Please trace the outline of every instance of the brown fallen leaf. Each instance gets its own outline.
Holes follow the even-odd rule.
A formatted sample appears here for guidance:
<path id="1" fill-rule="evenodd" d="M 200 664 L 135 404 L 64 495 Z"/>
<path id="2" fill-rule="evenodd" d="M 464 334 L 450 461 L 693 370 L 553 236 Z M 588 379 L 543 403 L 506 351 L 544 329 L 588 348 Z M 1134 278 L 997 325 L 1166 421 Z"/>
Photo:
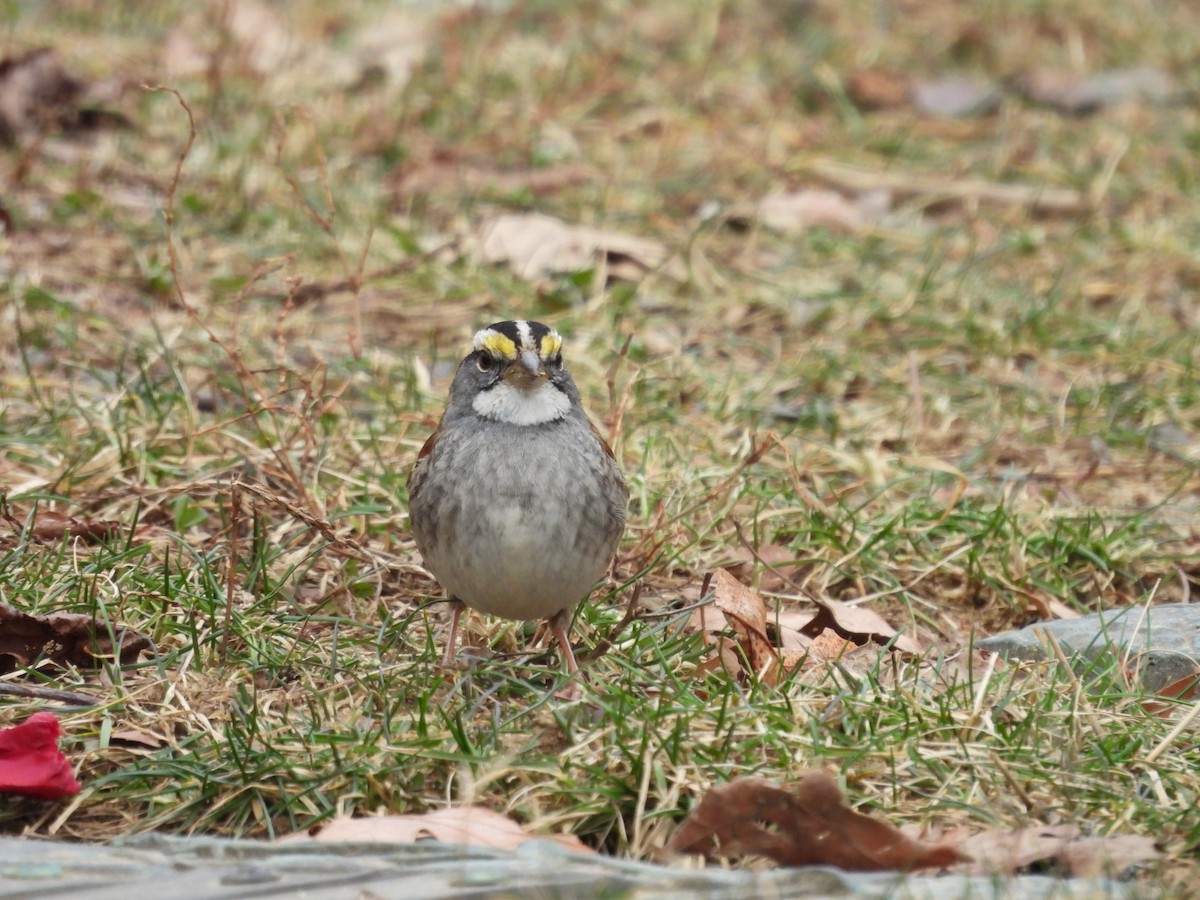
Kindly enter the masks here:
<path id="1" fill-rule="evenodd" d="M 1044 591 L 1038 590 L 1028 590 L 1020 588 L 1013 588 L 1014 592 L 1026 598 L 1033 609 L 1043 620 L 1066 619 L 1080 618 L 1081 614 L 1053 596 Z"/>
<path id="2" fill-rule="evenodd" d="M 374 842 L 408 844 L 426 840 L 434 840 L 446 843 L 511 850 L 530 840 L 549 839 L 572 851 L 591 854 L 595 853 L 572 834 L 537 835 L 529 833 L 519 824 L 506 816 L 483 807 L 470 806 L 444 809 L 419 814 L 358 818 L 339 816 L 303 831 L 282 837 L 281 842 Z"/>
<path id="3" fill-rule="evenodd" d="M 1094 112 L 1105 106 L 1133 100 L 1162 104 L 1170 101 L 1177 93 L 1177 84 L 1165 71 L 1153 66 L 1142 66 L 1087 75 L 1061 70 L 1036 69 L 1021 78 L 1017 84 L 1028 99 L 1051 107 L 1063 113 L 1081 115 Z"/>
<path id="4" fill-rule="evenodd" d="M 738 655 L 728 643 L 723 643 L 720 635 L 731 629 L 752 673 L 772 684 L 780 675 L 779 656 L 766 630 L 767 615 L 765 602 L 761 596 L 741 583 L 727 569 L 719 568 L 712 571 L 709 586 L 713 596 L 712 603 L 698 607 L 692 614 L 692 624 L 700 629 L 717 649 L 731 675 L 738 676 L 742 667 Z"/>
<path id="5" fill-rule="evenodd" d="M 506 264 L 517 276 L 530 280 L 578 272 L 602 265 L 612 277 L 626 278 L 639 277 L 653 271 L 659 271 L 676 280 L 685 280 L 687 274 L 682 262 L 658 241 L 617 232 L 573 225 L 551 216 L 539 213 L 511 213 L 501 215 L 485 223 L 470 246 L 470 253 L 477 262 L 488 264 Z"/>
<path id="6" fill-rule="evenodd" d="M 534 169 L 505 170 L 451 160 L 435 159 L 422 164 L 406 165 L 393 179 L 393 190 L 398 200 L 408 202 L 417 197 L 446 193 L 503 195 L 527 192 L 536 196 L 544 196 L 597 179 L 595 170 L 582 163 L 562 163 Z"/>
<path id="7" fill-rule="evenodd" d="M 1071 841 L 1061 851 L 1058 858 L 1067 876 L 1077 878 L 1118 877 L 1132 865 L 1156 859 L 1162 855 L 1153 838 L 1141 835 L 1120 834 L 1100 837 L 1086 837 Z"/>
<path id="8" fill-rule="evenodd" d="M 893 109 L 907 106 L 911 97 L 911 87 L 908 77 L 896 71 L 875 68 L 854 70 L 846 77 L 845 88 L 847 93 L 857 106 L 865 110 L 874 110 Z"/>
<path id="9" fill-rule="evenodd" d="M 0 60 L 0 142 L 11 144 L 31 137 L 52 126 L 79 96 L 83 88 L 82 81 L 66 72 L 54 48 L 42 47 L 17 57 L 10 57 Z"/>
<path id="10" fill-rule="evenodd" d="M 778 609 L 769 614 L 768 625 L 776 636 L 779 646 L 785 650 L 806 650 L 812 645 L 813 635 L 805 631 L 814 614 L 812 610 L 801 610 L 791 605 L 781 605 Z"/>
<path id="11" fill-rule="evenodd" d="M 782 591 L 799 572 L 800 568 L 796 563 L 796 551 L 782 545 L 769 543 L 764 544 L 753 550 L 747 547 L 740 548 L 732 553 L 728 564 L 724 566 L 737 580 L 746 585 L 750 585 L 756 569 L 762 568 L 759 584 L 761 590 L 767 592 Z"/>
<path id="12" fill-rule="evenodd" d="M 888 191 L 899 200 L 913 197 L 922 198 L 925 202 L 974 204 L 978 203 L 1025 207 L 1042 214 L 1067 215 L 1088 212 L 1092 207 L 1092 199 L 1082 190 L 1043 185 L 994 182 L 976 178 L 953 178 L 893 170 L 879 171 L 861 169 L 837 161 L 818 159 L 804 165 L 805 171 L 844 192 Z"/>
<path id="13" fill-rule="evenodd" d="M 959 838 L 958 845 L 972 860 L 969 868 L 972 873 L 980 875 L 998 874 L 1013 875 L 1047 863 L 1053 864 L 1067 877 L 1115 876 L 1131 864 L 1155 859 L 1161 855 L 1151 838 L 1133 835 L 1114 835 L 1102 837 L 1084 836 L 1077 825 L 1065 824 L 1056 826 L 1042 826 L 1005 830 L 990 830 Z"/>
<path id="14" fill-rule="evenodd" d="M 112 732 L 109 738 L 109 745 L 136 751 L 150 752 L 158 750 L 168 745 L 172 742 L 161 735 L 153 734 L 137 729 L 129 728 Z"/>
<path id="15" fill-rule="evenodd" d="M 0 59 L 0 143 L 9 144 L 28 142 L 50 129 L 70 131 L 104 127 L 126 127 L 131 124 L 124 116 L 89 105 L 88 98 L 89 84 L 68 72 L 53 47 L 41 47 L 22 55 Z"/>
<path id="16" fill-rule="evenodd" d="M 813 772 L 789 791 L 755 778 L 742 778 L 709 791 L 689 814 L 669 843 L 669 849 L 682 853 L 698 853 L 711 857 L 761 856 L 786 866 L 831 865 L 850 871 L 887 871 L 949 866 L 969 859 L 955 847 L 945 844 L 928 844 L 907 836 L 891 825 L 846 807 L 835 779 L 827 773 Z"/>
<path id="17" fill-rule="evenodd" d="M 926 115 L 942 118 L 961 118 L 987 115 L 997 111 L 1004 97 L 998 86 L 991 82 L 970 75 L 952 74 L 933 79 L 917 81 L 912 90 L 913 102 L 918 111 Z"/>
<path id="18" fill-rule="evenodd" d="M 79 538 L 91 542 L 97 542 L 108 539 L 120 533 L 122 528 L 121 523 L 108 520 L 80 520 L 52 510 L 38 510 L 30 531 L 31 535 L 38 540 L 46 542 L 56 542 L 65 537 Z"/>
<path id="19" fill-rule="evenodd" d="M 854 606 L 832 600 L 814 600 L 816 609 L 809 621 L 801 628 L 801 632 L 815 637 L 827 628 L 859 645 L 869 642 L 886 644 L 895 639 L 891 646 L 903 652 L 916 654 L 921 652 L 921 646 L 918 641 L 896 630 L 879 614 L 864 606 Z"/>
<path id="20" fill-rule="evenodd" d="M 0 673 L 12 672 L 16 667 L 46 661 L 65 667 L 96 668 L 106 659 L 118 658 L 121 665 L 130 665 L 136 662 L 141 653 L 151 647 L 151 640 L 146 636 L 120 625 L 113 626 L 111 635 L 108 626 L 87 615 L 61 612 L 34 616 L 0 601 Z"/>
<path id="21" fill-rule="evenodd" d="M 803 189 L 794 191 L 778 191 L 770 193 L 759 200 L 749 217 L 772 230 L 784 234 L 802 233 L 817 226 L 844 233 L 854 233 L 867 229 L 877 222 L 890 207 L 892 198 L 885 192 L 864 192 L 853 199 L 837 191 L 825 189 Z M 732 216 L 741 215 L 738 210 Z"/>
<path id="22" fill-rule="evenodd" d="M 162 44 L 162 66 L 173 77 L 202 74 L 224 68 L 231 68 L 261 76 L 277 73 L 296 63 L 306 50 L 313 50 L 294 29 L 294 24 L 283 12 L 256 0 L 239 0 L 239 2 L 209 7 L 198 4 L 167 34 Z"/>
<path id="23" fill-rule="evenodd" d="M 1179 701 L 1194 701 L 1200 698 L 1200 668 L 1189 674 L 1156 689 L 1155 694 L 1161 697 L 1173 698 Z M 1180 708 L 1180 703 L 1167 703 L 1154 700 L 1147 700 L 1142 703 L 1143 708 L 1152 715 L 1159 717 L 1168 717 Z"/>
<path id="24" fill-rule="evenodd" d="M 839 635 L 828 627 L 812 638 L 810 649 L 812 656 L 825 660 L 837 660 L 857 649 L 859 645 Z"/>

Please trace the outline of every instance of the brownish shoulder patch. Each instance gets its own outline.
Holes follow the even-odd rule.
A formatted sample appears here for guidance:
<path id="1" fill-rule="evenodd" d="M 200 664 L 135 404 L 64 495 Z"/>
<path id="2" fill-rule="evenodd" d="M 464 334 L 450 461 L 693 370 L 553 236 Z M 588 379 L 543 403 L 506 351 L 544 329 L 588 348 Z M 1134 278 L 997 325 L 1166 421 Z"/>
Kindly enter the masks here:
<path id="1" fill-rule="evenodd" d="M 615 455 L 611 447 L 607 441 L 589 418 L 588 423 L 592 433 L 610 459 L 615 460 Z"/>

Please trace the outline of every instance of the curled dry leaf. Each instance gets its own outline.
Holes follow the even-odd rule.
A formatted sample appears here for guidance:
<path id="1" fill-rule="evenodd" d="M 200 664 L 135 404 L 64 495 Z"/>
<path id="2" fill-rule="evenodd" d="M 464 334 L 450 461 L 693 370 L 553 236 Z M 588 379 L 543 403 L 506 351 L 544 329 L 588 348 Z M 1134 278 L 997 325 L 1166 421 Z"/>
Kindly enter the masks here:
<path id="1" fill-rule="evenodd" d="M 858 644 L 839 635 L 831 629 L 826 628 L 812 639 L 809 651 L 812 656 L 825 660 L 837 660 L 859 648 Z"/>
<path id="2" fill-rule="evenodd" d="M 1004 830 L 990 830 L 963 837 L 958 844 L 973 861 L 970 868 L 973 873 L 984 875 L 990 874 L 1013 875 L 1050 863 L 1067 877 L 1115 876 L 1130 865 L 1154 859 L 1161 855 L 1151 838 L 1133 835 L 1114 835 L 1102 837 L 1083 836 L 1078 825 L 1066 824 L 1055 826 L 1043 826 Z"/>
<path id="3" fill-rule="evenodd" d="M 1019 87 L 1029 99 L 1068 114 L 1080 115 L 1093 112 L 1104 106 L 1137 100 L 1153 103 L 1166 103 L 1174 98 L 1178 90 L 1176 83 L 1165 71 L 1153 66 L 1141 66 L 1127 69 L 1113 70 L 1088 76 L 1069 71 L 1040 69 L 1032 71 L 1019 80 Z"/>
<path id="4" fill-rule="evenodd" d="M 96 542 L 108 539 L 121 532 L 121 523 L 108 520 L 80 520 L 52 510 L 38 510 L 30 531 L 34 538 L 47 542 L 57 542 L 65 537 L 78 538 L 90 542 Z"/>
<path id="5" fill-rule="evenodd" d="M 66 70 L 54 48 L 42 47 L 16 57 L 7 57 L 0 61 L 0 143 L 10 144 L 30 141 L 46 131 L 57 129 L 71 131 L 108 127 L 126 127 L 131 124 L 124 116 L 92 106 L 89 102 L 90 85 Z"/>
<path id="6" fill-rule="evenodd" d="M 899 201 L 909 198 L 921 198 L 925 202 L 974 204 L 979 203 L 1006 206 L 1022 206 L 1041 214 L 1070 215 L 1090 211 L 1092 202 L 1085 191 L 1044 185 L 995 182 L 974 178 L 950 178 L 939 175 L 929 176 L 896 170 L 874 171 L 861 169 L 831 160 L 815 160 L 804 167 L 809 174 L 845 192 L 885 192 Z"/>
<path id="7" fill-rule="evenodd" d="M 836 191 L 825 189 L 804 189 L 795 191 L 777 191 L 766 195 L 757 203 L 752 217 L 766 228 L 785 234 L 801 233 L 815 227 L 820 227 L 846 233 L 857 233 L 877 222 L 890 205 L 890 198 L 881 193 L 864 193 L 854 200 Z"/>
<path id="8" fill-rule="evenodd" d="M 505 264 L 518 276 L 530 280 L 584 271 L 602 264 L 609 276 L 626 280 L 636 279 L 652 271 L 660 271 L 677 281 L 687 276 L 681 262 L 660 242 L 617 232 L 572 225 L 554 217 L 538 213 L 514 213 L 501 215 L 484 224 L 471 248 L 473 259 L 486 264 Z"/>
<path id="9" fill-rule="evenodd" d="M 1172 703 L 1161 702 L 1156 700 L 1146 700 L 1141 703 L 1148 714 L 1160 717 L 1168 717 L 1178 710 L 1183 702 L 1200 700 L 1200 668 L 1196 668 L 1191 673 L 1157 688 L 1155 694 L 1161 697 L 1172 698 L 1178 702 Z"/>
<path id="10" fill-rule="evenodd" d="M 169 739 L 159 735 L 133 728 L 128 728 L 115 731 L 109 737 L 110 746 L 116 746 L 135 751 L 153 752 L 167 746 L 171 743 Z"/>
<path id="11" fill-rule="evenodd" d="M 913 89 L 913 103 L 922 114 L 944 118 L 960 118 L 987 115 L 994 112 L 1000 107 L 1003 97 L 1002 91 L 996 84 L 973 76 L 954 74 L 934 79 L 917 81 Z"/>
<path id="12" fill-rule="evenodd" d="M 761 590 L 769 592 L 784 590 L 801 569 L 796 563 L 796 552 L 785 546 L 771 543 L 762 545 L 753 551 L 744 547 L 731 554 L 730 564 L 725 567 L 737 580 L 746 585 L 751 585 L 756 568 L 763 568 L 759 583 Z"/>
<path id="13" fill-rule="evenodd" d="M 294 833 L 283 838 L 284 842 L 374 842 L 407 844 L 427 840 L 434 840 L 446 843 L 511 850 L 532 839 L 551 839 L 570 850 L 583 853 L 594 853 L 572 834 L 532 835 L 512 819 L 483 807 L 472 806 L 445 809 L 419 814 L 358 818 L 340 816 L 304 831 Z"/>
<path id="14" fill-rule="evenodd" d="M 742 673 L 742 657 L 757 676 L 771 683 L 779 676 L 779 655 L 767 633 L 767 615 L 765 603 L 761 596 L 741 583 L 726 568 L 713 569 L 710 585 L 713 597 L 712 603 L 697 608 L 692 614 L 692 625 L 702 630 L 711 643 L 717 647 L 720 658 L 732 676 Z M 731 629 L 742 652 L 741 658 L 721 635 Z"/>
<path id="15" fill-rule="evenodd" d="M 121 665 L 130 665 L 136 662 L 142 652 L 150 648 L 152 641 L 146 636 L 120 625 L 109 627 L 87 615 L 71 613 L 53 613 L 45 615 L 31 615 L 0 602 L 0 673 L 11 671 L 18 665 L 30 665 L 44 659 L 64 667 L 95 668 L 105 659 L 118 658 Z"/>
<path id="16" fill-rule="evenodd" d="M 884 644 L 907 653 L 920 653 L 921 647 L 917 641 L 898 632 L 874 611 L 833 601 L 815 601 L 816 611 L 798 612 L 790 608 L 769 613 L 762 597 L 738 580 L 734 573 L 724 568 L 713 570 L 710 581 L 713 602 L 699 607 L 692 613 L 691 626 L 702 631 L 716 651 L 715 657 L 696 674 L 704 674 L 722 667 L 735 677 L 743 674 L 746 665 L 762 683 L 773 684 L 797 666 L 806 663 L 849 662 L 859 649 L 871 645 L 875 649 L 858 657 L 850 668 L 871 667 L 877 650 Z M 724 635 L 733 631 L 735 643 Z M 814 652 L 814 640 L 820 638 L 819 645 Z"/>
<path id="17" fill-rule="evenodd" d="M 896 71 L 877 68 L 855 70 L 847 76 L 845 85 L 847 93 L 857 106 L 866 110 L 876 110 L 891 109 L 907 106 L 911 98 L 911 86 L 908 77 Z"/>
<path id="18" fill-rule="evenodd" d="M 578 163 L 562 163 L 534 169 L 498 169 L 482 165 L 442 159 L 435 159 L 423 164 L 405 165 L 392 180 L 392 187 L 398 200 L 405 202 L 417 197 L 439 194 L 512 194 L 527 192 L 537 196 L 551 195 L 571 187 L 588 183 L 596 178 L 596 172 L 589 166 Z"/>
<path id="19" fill-rule="evenodd" d="M 10 57 L 0 60 L 0 141 L 7 144 L 30 138 L 56 123 L 66 109 L 77 100 L 82 90 L 82 81 L 66 72 L 54 48 L 43 47 L 17 57 Z"/>
<path id="20" fill-rule="evenodd" d="M 822 772 L 810 773 L 790 792 L 756 778 L 742 778 L 708 792 L 671 839 L 669 849 L 683 853 L 698 853 L 710 857 L 760 856 L 786 866 L 831 865 L 850 871 L 908 870 L 952 865 L 969 859 L 953 845 L 925 843 L 907 836 L 891 825 L 846 807 L 834 777 Z"/>
<path id="21" fill-rule="evenodd" d="M 269 5 L 251 0 L 239 0 L 239 2 L 206 7 L 198 3 L 166 37 L 162 45 L 164 69 L 174 77 L 199 74 L 215 70 L 219 66 L 233 66 L 259 76 L 274 75 L 302 57 L 305 49 L 312 49 L 294 30 L 286 15 Z"/>
<path id="22" fill-rule="evenodd" d="M 915 654 L 921 652 L 921 646 L 918 641 L 899 632 L 877 613 L 863 606 L 854 606 L 831 600 L 816 600 L 816 610 L 800 631 L 814 637 L 828 629 L 845 638 L 859 644 L 870 642 L 885 644 L 893 641 L 892 646 L 900 651 Z"/>

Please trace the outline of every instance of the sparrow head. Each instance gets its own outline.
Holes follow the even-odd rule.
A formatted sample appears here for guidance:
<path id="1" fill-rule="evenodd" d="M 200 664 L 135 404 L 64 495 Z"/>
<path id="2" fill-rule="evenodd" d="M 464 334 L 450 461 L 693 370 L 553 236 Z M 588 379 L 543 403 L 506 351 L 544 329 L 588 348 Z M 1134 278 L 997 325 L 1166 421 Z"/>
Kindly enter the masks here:
<path id="1" fill-rule="evenodd" d="M 525 320 L 497 322 L 478 331 L 474 338 L 472 351 L 461 364 L 452 389 L 452 404 L 457 394 L 469 400 L 473 410 L 482 417 L 518 425 L 537 425 L 563 418 L 571 410 L 572 396 L 578 393 L 561 360 L 562 338 L 556 331 L 543 323 Z"/>

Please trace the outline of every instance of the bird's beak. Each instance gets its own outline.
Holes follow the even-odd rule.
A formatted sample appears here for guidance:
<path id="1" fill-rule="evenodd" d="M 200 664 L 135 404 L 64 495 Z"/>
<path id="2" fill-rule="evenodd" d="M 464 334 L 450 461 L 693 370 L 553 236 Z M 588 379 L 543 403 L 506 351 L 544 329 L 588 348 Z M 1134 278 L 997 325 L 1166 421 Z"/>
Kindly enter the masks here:
<path id="1" fill-rule="evenodd" d="M 528 390 L 535 387 L 548 376 L 543 366 L 541 358 L 535 351 L 527 350 L 521 352 L 517 360 L 510 364 L 504 374 L 505 379 L 516 386 Z"/>

